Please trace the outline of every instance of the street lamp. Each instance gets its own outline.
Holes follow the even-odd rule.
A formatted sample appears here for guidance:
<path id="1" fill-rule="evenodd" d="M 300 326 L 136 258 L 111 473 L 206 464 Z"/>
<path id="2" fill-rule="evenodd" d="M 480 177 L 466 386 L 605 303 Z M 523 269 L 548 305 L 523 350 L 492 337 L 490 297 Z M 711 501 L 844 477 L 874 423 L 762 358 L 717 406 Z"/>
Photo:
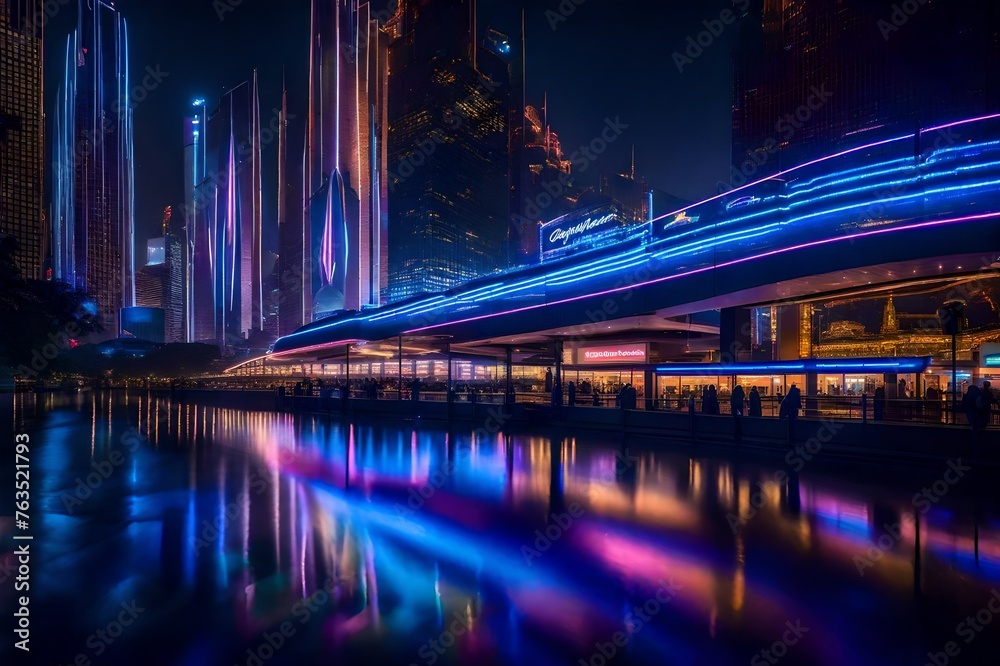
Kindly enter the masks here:
<path id="1" fill-rule="evenodd" d="M 952 300 L 945 303 L 937 312 L 938 317 L 943 333 L 952 337 L 952 370 L 951 374 L 952 396 L 952 424 L 957 423 L 958 392 L 957 385 L 957 335 L 965 329 L 966 320 L 965 316 L 966 306 L 964 301 Z"/>

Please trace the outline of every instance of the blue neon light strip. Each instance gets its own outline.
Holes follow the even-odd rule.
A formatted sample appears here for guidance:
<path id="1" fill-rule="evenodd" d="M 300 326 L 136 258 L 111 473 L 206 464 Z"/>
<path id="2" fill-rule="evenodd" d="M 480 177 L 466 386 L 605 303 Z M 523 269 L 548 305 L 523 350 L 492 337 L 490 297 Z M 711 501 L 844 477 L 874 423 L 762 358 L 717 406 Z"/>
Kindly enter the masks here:
<path id="1" fill-rule="evenodd" d="M 701 364 L 670 364 L 657 367 L 656 372 L 660 374 L 675 375 L 710 375 L 773 374 L 846 373 L 858 370 L 874 372 L 922 372 L 931 364 L 931 357 L 913 357 L 915 358 L 871 359 L 807 359 L 795 361 L 779 361 L 767 363 Z"/>
<path id="2" fill-rule="evenodd" d="M 465 291 L 456 290 L 358 315 L 339 317 L 333 321 L 319 323 L 287 336 L 286 340 L 351 323 L 379 322 L 407 316 L 419 316 L 433 319 L 424 326 L 404 331 L 410 333 L 535 309 L 605 295 L 795 250 L 880 234 L 996 217 L 995 212 L 946 219 L 927 219 L 935 213 L 930 204 L 936 201 L 939 214 L 954 210 L 950 195 L 993 191 L 1000 182 L 992 170 L 1000 165 L 996 160 L 957 165 L 945 160 L 937 170 L 928 169 L 929 158 L 921 165 L 910 158 L 885 161 L 860 168 L 856 167 L 803 182 L 786 184 L 791 193 L 778 198 L 808 198 L 733 218 L 724 217 L 653 242 L 643 247 L 629 249 L 616 255 L 562 260 L 546 273 L 534 272 L 519 278 L 516 272 Z M 872 206 L 873 202 L 868 199 L 819 211 L 813 210 L 792 218 L 784 216 L 794 208 L 802 208 L 827 199 L 845 199 L 881 190 L 890 190 L 894 196 L 877 200 L 880 205 L 914 202 L 920 210 L 894 212 L 886 225 L 911 220 L 915 223 L 845 234 L 841 222 L 829 225 L 829 237 L 771 249 L 760 253 L 660 277 L 638 284 L 555 300 L 533 305 L 484 314 L 481 309 L 483 301 L 500 301 L 532 289 L 562 288 L 610 274 L 653 264 L 658 260 L 696 257 L 706 251 L 768 235 L 794 224 L 817 218 L 831 217 Z M 982 155 L 993 154 L 1000 141 L 992 141 L 939 149 L 930 156 L 939 157 L 946 153 Z M 784 172 L 791 173 L 807 166 L 876 146 L 912 139 L 914 134 L 846 151 Z M 807 197 L 812 192 L 859 181 L 870 182 L 850 190 Z M 769 223 L 720 233 L 721 228 L 741 223 L 757 217 L 767 217 Z M 979 172 L 981 180 L 946 186 L 941 180 L 955 177 L 967 179 L 971 172 Z M 820 178 L 832 179 L 828 185 L 794 191 L 806 183 L 815 184 Z M 712 197 L 681 212 L 693 212 L 701 205 L 721 198 Z M 704 238 L 678 243 L 680 238 L 700 235 Z M 937 180 L 938 188 L 926 189 L 928 179 Z M 898 170 L 886 170 L 888 164 L 901 164 Z M 913 178 L 900 178 L 901 173 L 914 173 Z M 462 309 L 469 310 L 464 317 L 455 317 Z M 982 118 L 948 125 L 968 124 Z M 871 179 L 882 180 L 880 184 L 870 183 Z M 848 173 L 855 174 L 853 178 L 843 178 Z"/>

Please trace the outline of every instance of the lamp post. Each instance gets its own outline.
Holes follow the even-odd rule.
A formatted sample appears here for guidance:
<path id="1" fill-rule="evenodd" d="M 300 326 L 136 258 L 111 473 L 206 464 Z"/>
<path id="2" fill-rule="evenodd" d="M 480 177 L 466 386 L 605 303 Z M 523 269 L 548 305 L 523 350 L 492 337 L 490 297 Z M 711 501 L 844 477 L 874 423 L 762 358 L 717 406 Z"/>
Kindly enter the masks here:
<path id="1" fill-rule="evenodd" d="M 952 396 L 952 415 L 951 420 L 953 424 L 957 423 L 958 395 L 957 378 L 957 335 L 965 329 L 965 315 L 966 305 L 964 301 L 953 300 L 945 303 L 937 312 L 942 331 L 946 335 L 951 335 L 952 341 L 951 350 L 952 370 L 951 374 Z"/>

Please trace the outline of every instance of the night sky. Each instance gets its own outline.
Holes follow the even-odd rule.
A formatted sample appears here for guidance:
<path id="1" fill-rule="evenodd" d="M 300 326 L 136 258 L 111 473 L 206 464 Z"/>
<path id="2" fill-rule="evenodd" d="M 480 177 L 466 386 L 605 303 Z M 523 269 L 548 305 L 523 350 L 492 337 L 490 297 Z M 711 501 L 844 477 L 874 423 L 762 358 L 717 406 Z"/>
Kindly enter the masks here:
<path id="1" fill-rule="evenodd" d="M 568 153 L 597 136 L 607 118 L 619 117 L 629 128 L 577 182 L 596 185 L 598 175 L 625 169 L 635 143 L 637 173 L 646 177 L 652 187 L 688 200 L 716 194 L 718 181 L 729 179 L 731 84 L 730 46 L 736 30 L 732 26 L 681 74 L 671 55 L 685 48 L 687 38 L 704 30 L 703 21 L 715 19 L 730 3 L 723 0 L 700 0 L 695 3 L 652 3 L 642 0 L 589 0 L 561 3 L 576 10 L 553 29 L 546 11 L 559 12 L 560 0 L 524 0 L 528 53 L 528 103 L 541 108 L 544 93 L 548 93 L 549 122 Z M 257 68 L 261 91 L 261 112 L 266 125 L 280 105 L 281 78 L 284 71 L 291 96 L 304 107 L 307 93 L 309 0 L 243 0 L 220 21 L 213 0 L 117 0 L 130 26 L 133 80 L 141 80 L 147 65 L 170 75 L 134 109 L 137 164 L 137 245 L 142 248 L 147 237 L 157 235 L 162 208 L 170 204 L 178 211 L 183 203 L 183 158 L 182 121 L 195 98 L 204 98 L 212 109 L 225 90 L 247 80 Z M 66 37 L 75 24 L 75 1 L 61 10 L 46 26 L 47 100 L 50 120 L 60 79 Z M 489 25 L 516 38 L 520 30 L 521 3 L 504 0 L 479 0 L 480 36 Z M 277 142 L 264 149 L 265 240 L 275 238 Z"/>

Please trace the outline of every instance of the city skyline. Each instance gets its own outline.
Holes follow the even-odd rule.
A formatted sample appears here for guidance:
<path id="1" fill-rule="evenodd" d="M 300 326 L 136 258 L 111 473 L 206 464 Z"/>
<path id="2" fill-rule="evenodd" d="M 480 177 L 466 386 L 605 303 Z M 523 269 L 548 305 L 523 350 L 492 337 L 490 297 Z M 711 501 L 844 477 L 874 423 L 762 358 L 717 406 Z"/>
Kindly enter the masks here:
<path id="1" fill-rule="evenodd" d="M 659 58 L 662 49 L 683 49 L 687 35 L 701 30 L 702 8 L 680 8 L 680 19 L 665 26 L 671 37 L 659 36 L 649 25 L 635 28 L 649 36 L 605 56 L 586 45 L 595 25 L 604 25 L 610 40 L 627 37 L 629 29 L 607 21 L 618 9 L 592 1 L 551 28 L 548 2 L 537 1 L 525 3 L 528 44 L 527 99 L 539 105 L 547 95 L 552 125 L 559 127 L 568 156 L 599 135 L 606 117 L 620 115 L 629 132 L 588 170 L 576 174 L 581 184 L 599 186 L 599 172 L 617 173 L 628 168 L 634 142 L 638 172 L 644 174 L 652 186 L 690 201 L 710 192 L 718 180 L 728 174 L 728 128 L 730 124 L 727 42 L 706 53 L 696 71 L 679 74 L 676 69 L 660 71 L 659 85 L 643 88 L 650 82 L 637 71 L 631 85 L 611 73 L 624 66 L 630 52 L 640 59 Z M 309 28 L 309 1 L 290 3 L 276 13 L 257 0 L 247 0 L 220 18 L 211 3 L 183 0 L 178 3 L 117 1 L 117 5 L 144 39 L 131 45 L 135 74 L 145 74 L 145 66 L 168 75 L 135 108 L 136 127 L 162 127 L 161 131 L 139 131 L 136 138 L 137 168 L 137 241 L 156 235 L 161 208 L 171 204 L 179 215 L 184 201 L 183 158 L 176 148 L 180 133 L 179 124 L 195 99 L 215 100 L 246 78 L 248 69 L 258 69 L 265 126 L 280 110 L 283 87 L 289 89 L 291 114 L 304 117 L 307 108 L 308 50 L 304 45 Z M 277 139 L 264 146 L 265 245 L 277 249 Z M 521 9 L 497 0 L 479 1 L 479 38 L 491 25 L 516 40 L 520 33 Z M 74 7 L 65 6 L 46 24 L 48 60 L 46 79 L 55 86 L 51 55 L 53 38 L 68 31 Z M 657 156 L 678 151 L 705 151 L 705 136 L 715 147 L 707 153 L 714 166 L 688 165 L 673 158 L 665 162 Z M 682 105 L 664 104 L 654 113 L 644 95 L 663 96 L 666 87 L 699 102 L 697 111 Z M 169 22 L 182 20 L 190 41 L 185 49 L 171 49 Z M 594 71 L 599 71 L 613 94 L 595 96 L 587 92 Z M 566 71 L 564 64 L 571 56 L 581 64 Z M 377 1 L 372 7 L 379 18 L 388 16 Z M 236 66 L 236 52 L 245 53 L 244 65 Z M 695 128 L 703 138 L 698 140 L 682 127 Z M 637 1 L 633 10 L 637 15 L 645 10 Z M 201 61 L 213 63 L 210 69 L 199 66 Z M 277 49 L 282 55 L 276 58 L 268 51 Z M 641 136 L 657 136 L 652 144 Z M 45 105 L 51 116 L 51 95 Z"/>
<path id="2" fill-rule="evenodd" d="M 319 318 L 449 289 L 480 277 L 538 262 L 537 227 L 558 218 L 569 226 L 579 213 L 609 205 L 620 223 L 639 224 L 690 203 L 652 184 L 637 162 L 645 142 L 628 141 L 631 126 L 618 115 L 605 117 L 598 137 L 576 150 L 552 129 L 549 90 L 543 91 L 540 108 L 529 92 L 534 49 L 527 2 L 512 36 L 499 31 L 489 2 L 470 0 L 407 1 L 381 8 L 378 2 L 311 0 L 307 30 L 298 34 L 309 48 L 304 67 L 281 65 L 281 103 L 266 113 L 259 69 L 215 99 L 198 97 L 173 124 L 183 130 L 183 142 L 170 141 L 163 163 L 183 160 L 181 220 L 185 230 L 185 339 L 238 347 L 259 333 L 258 346 Z M 681 77 L 725 33 L 735 40 L 732 102 L 732 182 L 717 181 L 719 191 L 815 156 L 820 146 L 853 145 L 876 136 L 896 134 L 921 116 L 933 121 L 992 109 L 991 79 L 971 74 L 953 87 L 968 89 L 935 117 L 910 110 L 920 88 L 936 78 L 895 66 L 892 90 L 906 92 L 896 111 L 870 91 L 872 78 L 880 77 L 883 47 L 873 45 L 877 11 L 862 1 L 839 5 L 830 26 L 819 20 L 818 3 L 792 8 L 745 0 L 725 9 L 671 58 Z M 146 235 L 136 220 L 134 114 L 163 106 L 164 88 L 182 78 L 158 64 L 135 73 L 121 11 L 105 5 L 93 15 L 114 17 L 106 30 L 79 5 L 80 26 L 93 26 L 67 42 L 62 100 L 53 122 L 53 274 L 93 293 L 108 332 L 117 307 L 135 306 L 133 279 Z M 838 61 L 832 36 L 844 27 L 868 26 L 859 39 L 875 73 L 850 79 L 854 60 Z M 771 161 L 767 122 L 807 92 L 806 103 L 789 115 L 794 130 L 774 147 L 779 156 Z M 552 35 L 581 16 L 569 5 L 542 13 Z M 220 26 L 254 7 L 222 3 L 213 7 Z M 115 58 L 96 58 L 105 48 L 89 49 L 87 40 L 104 40 L 113 34 Z M 78 156 L 81 137 L 97 136 L 94 159 Z M 101 131 L 78 125 L 87 114 L 103 118 Z M 804 45 L 798 59 L 782 56 L 784 43 Z M 238 55 L 247 45 L 222 36 L 219 41 Z M 860 111 L 841 102 L 860 95 L 868 102 Z M 556 116 L 560 124 L 587 116 L 586 112 Z M 609 160 L 627 150 L 627 163 L 611 166 Z M 92 110 L 91 97 L 112 111 Z M 105 200 L 114 201 L 114 213 L 104 214 Z M 93 82 L 77 85 L 79 76 L 92 76 Z M 952 16 L 935 5 L 936 18 Z M 826 90 L 835 81 L 841 95 Z M 817 49 L 832 56 L 815 59 Z"/>
<path id="3" fill-rule="evenodd" d="M 0 429 L 12 444 L 13 511 L 0 512 L 0 598 L 15 589 L 4 663 L 195 666 L 335 663 L 471 666 L 712 666 L 996 663 L 1000 634 L 987 628 L 1000 609 L 1000 414 L 1000 8 L 995 0 L 698 0 L 0 0 L 0 321 Z"/>

